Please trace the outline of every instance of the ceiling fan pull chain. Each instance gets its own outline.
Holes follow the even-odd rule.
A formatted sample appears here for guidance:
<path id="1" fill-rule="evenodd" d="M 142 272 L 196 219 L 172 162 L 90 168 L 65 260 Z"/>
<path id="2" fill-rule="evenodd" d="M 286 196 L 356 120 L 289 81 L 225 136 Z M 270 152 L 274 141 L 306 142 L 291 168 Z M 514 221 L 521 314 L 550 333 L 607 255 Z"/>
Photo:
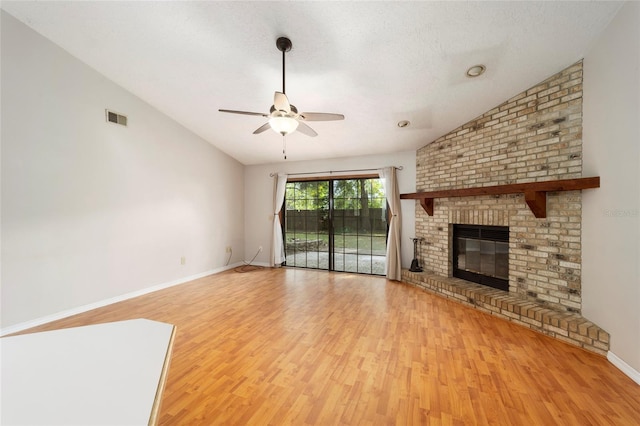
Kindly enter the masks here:
<path id="1" fill-rule="evenodd" d="M 286 153 L 286 138 L 284 134 L 283 136 L 283 152 L 284 160 L 288 159 L 287 158 Z"/>

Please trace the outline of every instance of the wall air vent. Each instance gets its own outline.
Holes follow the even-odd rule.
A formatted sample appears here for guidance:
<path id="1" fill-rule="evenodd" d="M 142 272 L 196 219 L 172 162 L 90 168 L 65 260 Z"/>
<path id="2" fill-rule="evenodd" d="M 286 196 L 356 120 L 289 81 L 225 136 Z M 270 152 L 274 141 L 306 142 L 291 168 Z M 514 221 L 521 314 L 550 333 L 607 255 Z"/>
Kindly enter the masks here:
<path id="1" fill-rule="evenodd" d="M 125 116 L 109 110 L 105 110 L 106 114 L 106 121 L 109 122 L 122 125 L 127 127 L 127 117 Z"/>

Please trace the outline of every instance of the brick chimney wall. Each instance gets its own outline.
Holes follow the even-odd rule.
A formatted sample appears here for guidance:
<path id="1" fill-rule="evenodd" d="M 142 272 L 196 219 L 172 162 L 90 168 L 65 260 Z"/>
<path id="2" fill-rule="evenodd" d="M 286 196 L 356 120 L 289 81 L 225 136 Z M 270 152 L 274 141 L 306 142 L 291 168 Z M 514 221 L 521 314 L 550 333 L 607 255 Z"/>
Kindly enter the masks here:
<path id="1" fill-rule="evenodd" d="M 417 152 L 416 191 L 466 188 L 582 177 L 582 60 L 566 69 L 421 148 Z M 416 201 L 416 236 L 424 238 L 421 253 L 421 264 L 425 269 L 448 278 L 452 273 L 451 244 L 452 224 L 468 224 L 510 226 L 509 244 L 509 290 L 554 309 L 581 313 L 581 191 L 547 193 L 547 218 L 537 219 L 526 205 L 523 194 L 436 199 L 434 213 L 430 218 Z"/>

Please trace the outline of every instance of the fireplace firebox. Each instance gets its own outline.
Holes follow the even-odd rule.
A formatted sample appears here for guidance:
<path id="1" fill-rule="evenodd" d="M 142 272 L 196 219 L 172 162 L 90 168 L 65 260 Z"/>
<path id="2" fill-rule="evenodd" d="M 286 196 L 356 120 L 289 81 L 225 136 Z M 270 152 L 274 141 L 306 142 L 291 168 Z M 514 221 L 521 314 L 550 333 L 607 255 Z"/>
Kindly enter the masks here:
<path id="1" fill-rule="evenodd" d="M 452 258 L 453 268 L 453 276 L 501 290 L 508 291 L 509 287 L 509 263 L 508 258 L 509 236 L 509 228 L 498 226 L 464 225 L 453 224 L 453 231 Z"/>

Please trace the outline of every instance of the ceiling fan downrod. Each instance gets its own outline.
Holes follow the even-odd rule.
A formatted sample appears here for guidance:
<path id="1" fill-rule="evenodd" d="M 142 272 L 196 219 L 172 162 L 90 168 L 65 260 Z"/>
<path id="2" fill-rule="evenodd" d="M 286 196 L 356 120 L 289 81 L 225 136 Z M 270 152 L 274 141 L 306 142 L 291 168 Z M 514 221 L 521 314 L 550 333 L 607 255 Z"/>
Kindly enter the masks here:
<path id="1" fill-rule="evenodd" d="M 291 50 L 292 46 L 291 40 L 286 37 L 279 37 L 276 41 L 276 45 L 278 49 L 282 52 L 282 93 L 286 95 L 285 86 L 285 53 Z"/>

